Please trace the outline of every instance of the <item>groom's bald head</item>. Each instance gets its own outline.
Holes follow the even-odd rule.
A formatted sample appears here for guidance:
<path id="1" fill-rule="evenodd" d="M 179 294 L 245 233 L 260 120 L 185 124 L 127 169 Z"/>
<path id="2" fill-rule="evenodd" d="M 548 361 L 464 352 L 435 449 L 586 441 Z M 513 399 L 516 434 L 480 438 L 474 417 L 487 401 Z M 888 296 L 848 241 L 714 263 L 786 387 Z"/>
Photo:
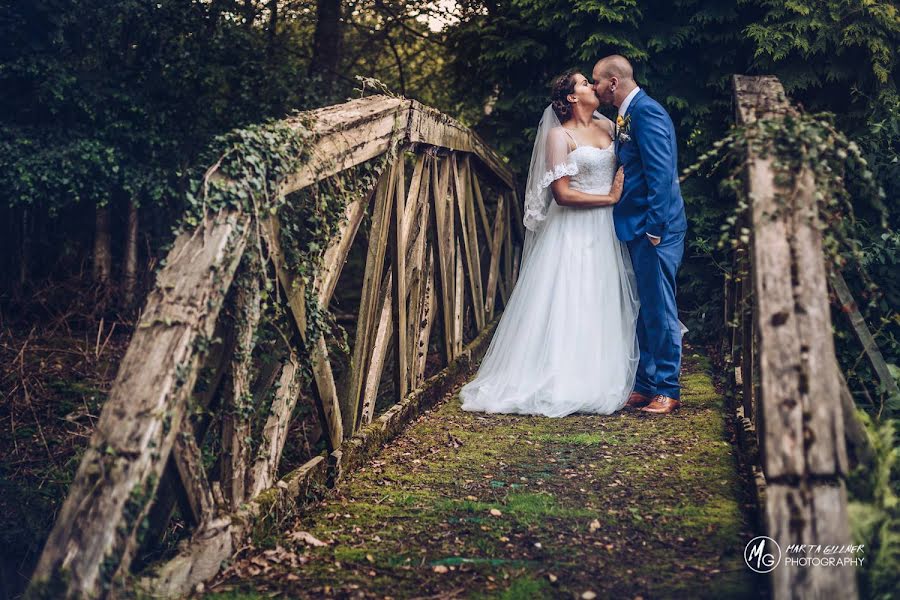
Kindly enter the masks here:
<path id="1" fill-rule="evenodd" d="M 620 81 L 634 81 L 632 64 L 623 56 L 619 55 L 611 55 L 601 59 L 595 64 L 593 72 L 607 79 L 615 77 Z"/>
<path id="2" fill-rule="evenodd" d="M 636 87 L 631 64 L 623 55 L 611 55 L 601 59 L 595 64 L 592 73 L 594 91 L 601 103 L 618 107 L 630 91 Z"/>

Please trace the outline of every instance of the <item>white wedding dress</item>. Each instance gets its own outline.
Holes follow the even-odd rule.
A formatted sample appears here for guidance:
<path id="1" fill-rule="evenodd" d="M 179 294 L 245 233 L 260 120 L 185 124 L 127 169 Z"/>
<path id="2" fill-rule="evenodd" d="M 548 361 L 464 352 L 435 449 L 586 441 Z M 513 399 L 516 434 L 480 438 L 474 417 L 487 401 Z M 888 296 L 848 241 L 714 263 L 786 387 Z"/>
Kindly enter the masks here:
<path id="1" fill-rule="evenodd" d="M 519 277 L 476 376 L 460 390 L 463 411 L 530 414 L 560 417 L 577 412 L 611 414 L 623 407 L 633 387 L 639 354 L 636 330 L 639 302 L 628 248 L 615 237 L 612 207 L 572 208 L 559 206 L 553 199 L 522 260 Z M 615 174 L 617 161 L 612 147 L 576 146 L 559 165 L 544 177 L 543 186 L 564 175 L 570 176 L 570 187 L 589 193 L 608 194 Z"/>

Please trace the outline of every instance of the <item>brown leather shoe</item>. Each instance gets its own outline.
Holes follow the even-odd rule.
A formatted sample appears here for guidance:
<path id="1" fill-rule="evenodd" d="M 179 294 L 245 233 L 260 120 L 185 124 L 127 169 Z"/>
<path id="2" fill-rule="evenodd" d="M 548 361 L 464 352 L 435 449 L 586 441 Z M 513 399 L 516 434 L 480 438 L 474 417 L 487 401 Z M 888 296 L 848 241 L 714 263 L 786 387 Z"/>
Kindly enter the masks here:
<path id="1" fill-rule="evenodd" d="M 630 395 L 625 405 L 628 408 L 639 408 L 644 406 L 648 404 L 652 401 L 651 397 L 637 391 L 633 391 Z"/>
<path id="2" fill-rule="evenodd" d="M 681 406 L 680 400 L 657 394 L 648 405 L 640 409 L 643 412 L 658 414 L 668 414 L 673 412 Z"/>

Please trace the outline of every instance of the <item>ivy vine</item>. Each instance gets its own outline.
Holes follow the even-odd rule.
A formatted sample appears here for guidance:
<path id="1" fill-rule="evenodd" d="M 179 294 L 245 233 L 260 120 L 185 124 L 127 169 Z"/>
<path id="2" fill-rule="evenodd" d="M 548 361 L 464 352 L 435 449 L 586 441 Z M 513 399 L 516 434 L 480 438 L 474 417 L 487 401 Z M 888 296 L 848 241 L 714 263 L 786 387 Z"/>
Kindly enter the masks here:
<path id="1" fill-rule="evenodd" d="M 750 204 L 745 191 L 745 172 L 748 156 L 754 156 L 771 160 L 776 185 L 775 200 L 778 211 L 790 209 L 792 196 L 798 184 L 798 177 L 808 170 L 812 174 L 815 184 L 815 198 L 819 215 L 818 224 L 823 234 L 823 246 L 826 256 L 836 269 L 841 270 L 851 261 L 856 265 L 870 291 L 875 292 L 877 287 L 864 268 L 865 261 L 854 231 L 857 225 L 850 188 L 869 199 L 881 218 L 881 228 L 887 229 L 887 212 L 884 206 L 885 192 L 877 183 L 859 147 L 835 126 L 833 113 L 810 114 L 800 110 L 790 110 L 786 115 L 759 119 L 750 124 L 733 126 L 725 137 L 717 141 L 690 166 L 683 171 L 683 179 L 700 172 L 705 167 L 711 173 L 721 168 L 728 169 L 718 185 L 723 192 L 736 198 L 735 208 L 721 226 L 719 249 L 749 244 L 750 230 L 745 225 L 733 236 L 741 216 L 749 209 Z"/>

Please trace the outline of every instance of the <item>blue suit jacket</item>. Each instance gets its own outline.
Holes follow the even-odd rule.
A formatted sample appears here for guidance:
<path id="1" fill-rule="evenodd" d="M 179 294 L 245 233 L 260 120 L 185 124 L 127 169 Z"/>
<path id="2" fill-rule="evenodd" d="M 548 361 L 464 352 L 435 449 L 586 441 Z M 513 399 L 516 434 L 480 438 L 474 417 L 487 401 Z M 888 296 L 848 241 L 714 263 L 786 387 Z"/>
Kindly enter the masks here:
<path id="1" fill-rule="evenodd" d="M 614 222 L 617 235 L 620 240 L 627 242 L 647 234 L 664 237 L 667 232 L 686 231 L 687 223 L 678 178 L 676 137 L 673 123 L 665 109 L 642 90 L 635 95 L 625 115 L 630 115 L 629 140 L 616 141 L 616 153 L 620 164 L 624 166 L 625 181 L 621 198 L 614 208 Z"/>

